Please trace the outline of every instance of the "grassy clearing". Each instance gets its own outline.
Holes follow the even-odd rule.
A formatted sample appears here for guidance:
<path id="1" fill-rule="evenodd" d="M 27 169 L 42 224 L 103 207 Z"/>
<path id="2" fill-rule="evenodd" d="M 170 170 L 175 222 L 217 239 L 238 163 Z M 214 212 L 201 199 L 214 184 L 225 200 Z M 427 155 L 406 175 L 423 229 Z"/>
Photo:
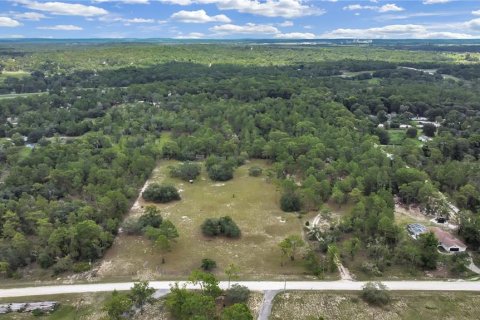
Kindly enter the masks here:
<path id="1" fill-rule="evenodd" d="M 4 82 L 5 80 L 6 79 L 10 77 L 17 78 L 19 79 L 27 76 L 31 74 L 30 73 L 25 71 L 21 71 L 21 70 L 19 71 L 6 71 L 0 72 L 0 83 Z"/>
<path id="2" fill-rule="evenodd" d="M 98 320 L 107 315 L 101 310 L 104 302 L 110 295 L 110 293 L 86 293 L 84 294 L 52 295 L 48 296 L 34 297 L 4 298 L 0 299 L 0 303 L 25 302 L 54 301 L 58 301 L 60 304 L 59 308 L 54 312 L 48 315 L 36 317 L 29 313 L 11 313 L 4 315 L 0 315 L 0 320 L 25 320 L 29 319 L 52 320 L 77 319 L 80 320 Z"/>
<path id="3" fill-rule="evenodd" d="M 385 308 L 372 307 L 359 298 L 359 293 L 351 292 L 333 293 L 311 292 L 288 292 L 278 295 L 275 299 L 270 319 L 308 320 L 307 319 L 315 320 L 321 317 L 325 319 L 359 319 L 393 320 L 400 319 L 406 320 L 429 319 L 457 319 L 470 320 L 477 319 L 480 312 L 480 293 L 455 293 L 447 292 L 443 293 L 411 292 L 395 292 L 391 293 L 393 301 Z"/>
<path id="4" fill-rule="evenodd" d="M 25 97 L 39 95 L 46 94 L 46 92 L 36 92 L 34 93 L 28 93 L 10 94 L 1 94 L 0 96 L 0 100 L 5 99 L 10 99 L 14 98 Z"/>
<path id="5" fill-rule="evenodd" d="M 172 251 L 166 255 L 166 264 L 161 264 L 161 258 L 150 241 L 143 237 L 119 235 L 99 267 L 98 275 L 104 279 L 128 278 L 173 279 L 185 278 L 193 270 L 199 268 L 202 258 L 211 258 L 217 262 L 218 267 L 215 272 L 220 278 L 224 277 L 223 270 L 231 263 L 239 265 L 242 279 L 267 279 L 304 278 L 304 269 L 300 260 L 280 267 L 281 256 L 278 243 L 290 234 L 300 234 L 304 220 L 310 217 L 306 215 L 301 219 L 290 213 L 283 213 L 279 208 L 279 190 L 274 184 L 268 181 L 265 175 L 256 178 L 248 176 L 248 167 L 256 165 L 268 170 L 266 162 L 254 161 L 237 169 L 233 180 L 223 183 L 213 182 L 207 178 L 205 172 L 192 184 L 168 177 L 168 167 L 179 163 L 174 161 L 162 161 L 155 170 L 149 182 L 164 182 L 174 184 L 181 192 L 182 200 L 172 203 L 157 205 L 164 218 L 170 219 L 178 228 L 180 236 Z M 206 218 L 226 216 L 231 216 L 241 229 L 242 237 L 237 240 L 218 238 L 213 239 L 204 237 L 201 233 L 200 226 Z M 133 205 L 130 215 L 137 216 L 143 213 L 142 206 L 149 205 L 142 198 L 137 205 Z"/>
<path id="6" fill-rule="evenodd" d="M 405 135 L 405 130 L 401 129 L 390 129 L 388 131 L 390 139 L 390 144 L 393 145 L 401 145 L 406 136 Z"/>

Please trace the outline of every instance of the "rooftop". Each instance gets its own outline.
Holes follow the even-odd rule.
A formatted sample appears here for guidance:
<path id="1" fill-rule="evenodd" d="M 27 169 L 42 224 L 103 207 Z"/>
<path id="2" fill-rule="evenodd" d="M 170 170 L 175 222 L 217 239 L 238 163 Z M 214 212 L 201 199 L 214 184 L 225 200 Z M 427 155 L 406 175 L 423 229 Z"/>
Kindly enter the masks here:
<path id="1" fill-rule="evenodd" d="M 441 229 L 437 227 L 432 227 L 431 230 L 435 235 L 441 244 L 447 247 L 461 247 L 466 248 L 466 246 L 462 241 L 458 239 L 448 232 Z"/>

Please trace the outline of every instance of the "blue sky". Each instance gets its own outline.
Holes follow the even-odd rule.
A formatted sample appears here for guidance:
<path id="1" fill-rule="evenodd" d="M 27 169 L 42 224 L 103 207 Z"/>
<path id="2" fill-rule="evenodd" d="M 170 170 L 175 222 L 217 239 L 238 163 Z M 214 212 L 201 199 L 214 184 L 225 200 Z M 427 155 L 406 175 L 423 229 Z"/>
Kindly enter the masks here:
<path id="1" fill-rule="evenodd" d="M 280 39 L 297 38 L 307 39 L 316 38 L 363 38 L 374 39 L 405 38 L 480 38 L 480 0 L 411 0 L 407 1 L 383 0 L 361 0 L 357 1 L 335 0 L 50 0 L 0 0 L 0 38 L 226 38 L 276 38 Z"/>

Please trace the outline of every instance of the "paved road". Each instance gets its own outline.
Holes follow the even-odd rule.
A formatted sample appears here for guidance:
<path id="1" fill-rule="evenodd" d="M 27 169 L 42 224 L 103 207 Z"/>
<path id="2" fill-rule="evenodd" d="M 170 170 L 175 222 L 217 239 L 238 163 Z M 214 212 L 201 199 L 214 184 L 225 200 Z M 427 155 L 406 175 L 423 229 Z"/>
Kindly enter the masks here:
<path id="1" fill-rule="evenodd" d="M 121 283 L 103 283 L 87 284 L 44 286 L 18 288 L 0 289 L 0 298 L 11 297 L 37 296 L 59 294 L 97 292 L 103 292 L 116 290 L 121 291 L 128 290 L 133 286 L 133 282 L 123 282 Z M 270 291 L 283 290 L 285 285 L 286 290 L 330 291 L 354 291 L 361 290 L 366 282 L 348 281 L 341 280 L 339 281 L 287 281 L 286 284 L 282 281 L 241 281 L 236 283 L 247 287 L 253 291 Z M 459 281 L 454 280 L 450 281 L 381 281 L 391 290 L 432 291 L 476 291 L 480 292 L 480 281 Z M 174 281 L 151 281 L 149 285 L 158 290 L 168 290 Z M 186 284 L 188 289 L 195 289 L 200 287 L 195 286 L 190 283 L 180 282 L 180 285 Z M 224 289 L 228 288 L 228 281 L 222 281 L 219 286 Z"/>
<path id="2" fill-rule="evenodd" d="M 277 290 L 268 290 L 264 292 L 264 296 L 262 302 L 262 303 L 257 320 L 268 320 L 270 316 L 273 304 L 274 297 L 281 291 Z"/>

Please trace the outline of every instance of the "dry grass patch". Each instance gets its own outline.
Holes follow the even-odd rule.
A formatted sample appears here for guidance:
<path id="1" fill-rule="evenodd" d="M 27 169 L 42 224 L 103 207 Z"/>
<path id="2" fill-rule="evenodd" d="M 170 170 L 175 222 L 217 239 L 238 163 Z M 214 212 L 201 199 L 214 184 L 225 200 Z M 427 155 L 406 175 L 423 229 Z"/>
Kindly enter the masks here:
<path id="1" fill-rule="evenodd" d="M 223 269 L 233 262 L 240 267 L 242 279 L 267 279 L 288 277 L 295 278 L 302 277 L 304 270 L 300 261 L 281 267 L 278 243 L 290 234 L 301 234 L 304 220 L 291 213 L 283 213 L 278 206 L 280 193 L 276 185 L 267 180 L 265 173 L 269 165 L 262 161 L 253 161 L 237 169 L 233 180 L 225 182 L 214 182 L 208 179 L 204 169 L 201 176 L 192 184 L 168 177 L 168 167 L 179 163 L 175 161 L 162 161 L 154 171 L 152 177 L 147 183 L 157 182 L 174 184 L 180 192 L 182 200 L 165 204 L 156 205 L 161 211 L 163 217 L 170 220 L 177 226 L 180 236 L 172 251 L 166 255 L 166 263 L 162 265 L 160 256 L 149 240 L 143 237 L 119 235 L 111 249 L 107 253 L 97 274 L 105 279 L 120 277 L 167 279 L 185 278 L 192 270 L 199 268 L 203 257 L 216 260 L 218 268 L 214 271 L 219 277 L 223 277 Z M 242 237 L 236 240 L 221 238 L 207 238 L 202 235 L 200 226 L 206 218 L 216 218 L 227 215 L 232 217 L 242 231 Z M 140 216 L 145 205 L 152 205 L 139 197 L 138 202 L 132 208 L 130 216 Z M 264 170 L 264 174 L 259 177 L 248 176 L 248 169 L 252 166 L 261 166 Z"/>
<path id="2" fill-rule="evenodd" d="M 288 292 L 278 295 L 275 299 L 270 319 L 309 320 L 315 320 L 320 318 L 329 319 L 347 320 L 354 319 L 360 320 L 364 319 L 389 320 L 444 319 L 457 319 L 470 320 L 477 319 L 480 312 L 480 293 L 450 293 L 396 292 L 392 293 L 392 302 L 385 307 L 381 308 L 370 306 L 359 298 L 359 293 L 352 292 L 332 293 L 310 292 Z"/>

